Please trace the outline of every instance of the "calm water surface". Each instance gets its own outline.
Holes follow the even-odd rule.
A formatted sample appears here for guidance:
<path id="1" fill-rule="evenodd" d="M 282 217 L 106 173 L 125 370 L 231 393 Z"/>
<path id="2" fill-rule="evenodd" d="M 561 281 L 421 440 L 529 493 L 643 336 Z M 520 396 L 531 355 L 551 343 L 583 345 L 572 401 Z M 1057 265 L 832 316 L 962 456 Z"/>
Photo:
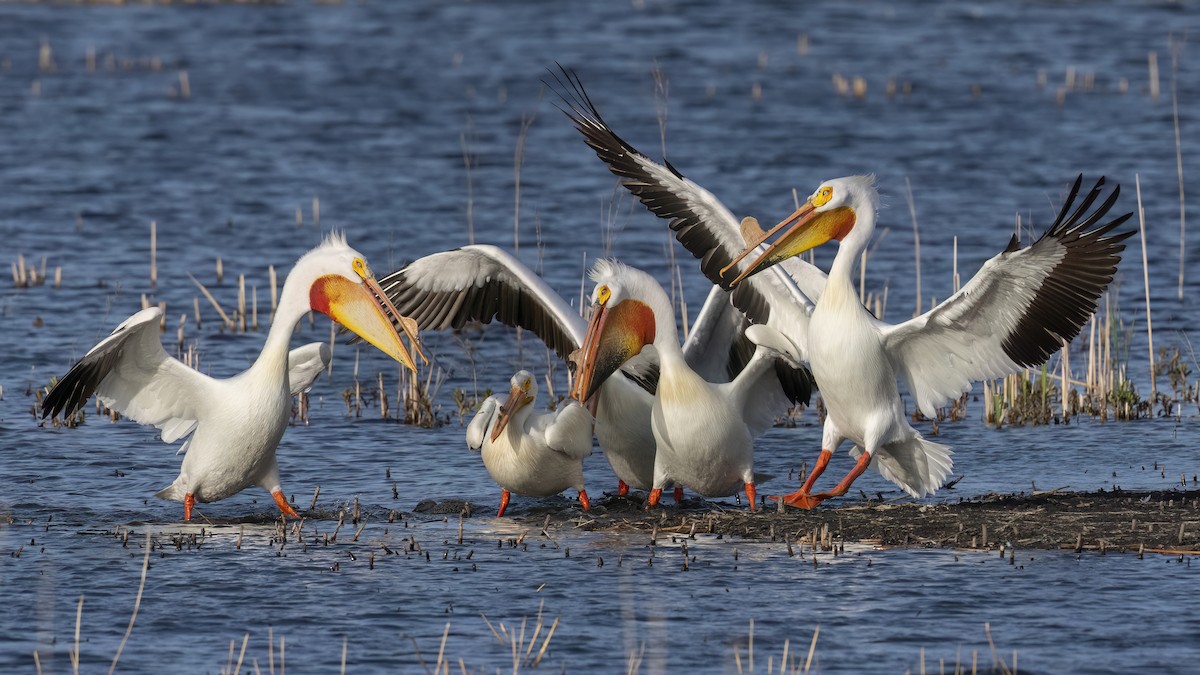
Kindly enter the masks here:
<path id="1" fill-rule="evenodd" d="M 269 264 L 282 271 L 335 226 L 383 273 L 420 256 L 473 240 L 513 247 L 567 297 L 578 297 L 583 262 L 610 253 L 668 280 L 677 264 L 691 312 L 700 306 L 708 285 L 655 219 L 625 197 L 555 107 L 541 81 L 555 61 L 577 69 L 612 127 L 653 156 L 662 151 L 652 68 L 667 77 L 666 147 L 672 163 L 742 213 L 773 222 L 825 177 L 874 171 L 885 199 L 878 244 L 867 272 L 867 291 L 887 294 L 886 318 L 902 320 L 916 307 L 910 187 L 920 229 L 923 304 L 951 291 L 954 235 L 963 280 L 1006 243 L 1019 215 L 1026 241 L 1048 225 L 1068 183 L 1080 172 L 1122 183 L 1121 210 L 1135 209 L 1134 179 L 1141 178 L 1156 345 L 1180 348 L 1193 370 L 1199 277 L 1190 270 L 1179 302 L 1179 201 L 1171 86 L 1175 72 L 1185 179 L 1199 174 L 1194 147 L 1200 84 L 1193 45 L 1184 45 L 1173 71 L 1169 36 L 1200 35 L 1200 15 L 1180 3 L 717 3 L 648 1 L 629 4 L 535 2 L 87 8 L 0 5 L 0 264 L 25 259 L 62 270 L 62 287 L 0 288 L 0 550 L 0 670 L 33 672 L 35 649 L 48 673 L 69 671 L 78 597 L 84 597 L 80 652 L 85 671 L 99 671 L 112 659 L 134 605 L 147 530 L 156 540 L 136 627 L 120 659 L 123 671 L 219 672 L 250 634 L 242 670 L 267 669 L 284 637 L 289 671 L 330 672 L 340 666 L 343 643 L 353 672 L 413 670 L 435 663 L 446 624 L 445 656 L 475 672 L 512 669 L 512 648 L 489 629 L 532 633 L 541 611 L 535 656 L 555 618 L 560 619 L 540 668 L 574 672 L 671 671 L 748 672 L 752 641 L 755 672 L 806 651 L 818 625 L 815 672 L 896 673 L 969 663 L 993 664 L 984 623 L 1006 663 L 1026 672 L 1190 672 L 1200 653 L 1200 628 L 1189 607 L 1197 580 L 1190 560 L 1018 551 L 1013 565 L 991 554 L 849 548 L 837 559 L 788 558 L 784 544 L 699 538 L 687 572 L 678 545 L 641 536 L 531 530 L 493 517 L 498 491 L 464 443 L 451 392 L 501 388 L 518 367 L 544 372 L 549 359 L 541 344 L 500 329 L 427 338 L 445 377 L 435 399 L 453 424 L 430 431 L 348 413 L 342 396 L 355 375 L 396 388 L 397 368 L 378 352 L 338 344 L 332 376 L 315 385 L 310 426 L 289 429 L 278 452 L 285 487 L 303 507 L 322 488 L 303 543 L 273 541 L 272 504 L 255 489 L 201 510 L 218 525 L 179 524 L 180 506 L 151 496 L 175 477 L 180 459 L 147 428 L 92 419 L 76 430 L 39 428 L 31 416 L 31 390 L 58 374 L 149 297 L 167 303 L 172 339 L 180 314 L 205 371 L 225 377 L 245 367 L 260 349 L 264 333 L 228 334 L 202 298 L 200 327 L 191 315 L 195 275 L 230 309 L 242 274 L 266 320 Z M 979 422 L 983 405 L 973 401 L 966 420 L 940 426 L 963 480 L 933 500 L 1030 489 L 1168 489 L 1200 472 L 1200 424 L 1193 404 L 1179 418 L 993 431 Z M 1133 239 L 1112 297 L 1130 372 L 1141 392 L 1149 390 L 1141 248 Z M 796 428 L 773 429 L 756 446 L 769 493 L 793 488 L 787 477 L 818 450 L 819 427 L 810 411 Z M 401 516 L 426 498 L 479 504 L 458 542 L 458 518 Z M 346 524 L 332 546 L 319 544 L 356 497 L 369 519 L 357 541 Z M 616 486 L 598 452 L 585 465 L 594 495 Z M 865 80 L 866 98 L 836 95 L 833 75 Z M 301 324 L 296 342 L 329 339 L 328 321 Z M 158 223 L 158 284 L 149 284 L 150 221 Z M 518 514 L 568 503 L 565 498 L 513 500 Z M 1151 98 L 1146 56 L 1157 51 L 1162 94 Z M 874 473 L 858 482 L 865 492 L 901 497 Z M 1188 265 L 1200 258 L 1200 236 L 1183 248 Z M 524 127 L 517 209 L 514 165 Z M 843 454 L 829 470 L 835 476 L 851 466 Z M 1074 360 L 1079 378 L 1086 340 Z"/>

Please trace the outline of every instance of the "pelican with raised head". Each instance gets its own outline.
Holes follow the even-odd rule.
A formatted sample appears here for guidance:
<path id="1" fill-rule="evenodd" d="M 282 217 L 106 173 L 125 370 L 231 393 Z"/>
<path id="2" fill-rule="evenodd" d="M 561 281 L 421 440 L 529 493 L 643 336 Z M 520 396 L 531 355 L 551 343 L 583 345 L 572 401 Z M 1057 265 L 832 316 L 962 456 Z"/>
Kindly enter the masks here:
<path id="1" fill-rule="evenodd" d="M 592 296 L 593 312 L 581 352 L 575 396 L 586 402 L 620 366 L 652 345 L 658 359 L 660 372 L 650 421 L 656 444 L 653 484 L 647 504 L 656 505 L 664 488 L 677 484 L 709 497 L 727 496 L 745 490 L 751 510 L 755 509 L 756 490 L 753 469 L 753 440 L 790 404 L 778 386 L 768 386 L 770 380 L 778 378 L 774 365 L 779 357 L 795 364 L 796 354 L 790 342 L 773 329 L 763 325 L 749 326 L 745 336 L 758 346 L 751 360 L 731 383 L 710 383 L 688 366 L 679 343 L 672 305 L 662 287 L 647 273 L 614 261 L 598 260 L 590 273 L 595 286 Z"/>
<path id="2" fill-rule="evenodd" d="M 1127 214 L 1097 226 L 1118 199 L 1119 185 L 1099 206 L 1089 212 L 1103 191 L 1103 177 L 1072 212 L 1083 178 L 1078 177 L 1052 226 L 1034 243 L 1022 249 L 1015 235 L 1003 252 L 987 261 L 970 282 L 932 310 L 895 326 L 876 319 L 860 303 L 852 281 L 853 269 L 874 230 L 879 199 L 872 176 L 854 176 L 825 181 L 791 216 L 755 241 L 726 268 L 732 269 L 776 231 L 786 231 L 732 278 L 731 286 L 796 255 L 834 239 L 840 242 L 823 292 L 812 314 L 807 335 L 809 360 L 828 411 L 819 459 L 801 489 L 781 498 L 793 506 L 811 509 L 825 499 L 844 495 L 853 481 L 873 463 L 880 473 L 916 498 L 932 493 L 943 484 L 951 468 L 951 450 L 926 440 L 908 423 L 896 380 L 903 376 L 919 410 L 927 417 L 971 388 L 973 381 L 1001 377 L 1023 368 L 1039 365 L 1078 334 L 1114 275 L 1129 232 L 1109 234 L 1133 214 Z M 854 443 L 855 468 L 831 490 L 814 494 L 810 490 L 840 444 L 847 439 Z"/>
<path id="3" fill-rule="evenodd" d="M 153 307 L 133 315 L 83 357 L 54 385 L 43 402 L 42 418 L 73 415 L 94 393 L 107 407 L 139 423 L 156 426 L 167 444 L 186 438 L 180 452 L 185 454 L 178 477 L 156 496 L 184 503 L 184 519 L 190 521 L 195 503 L 221 500 L 255 484 L 269 491 L 282 514 L 299 517 L 282 493 L 275 450 L 288 424 L 293 394 L 307 387 L 329 358 L 328 350 L 306 346 L 290 352 L 288 346 L 296 323 L 311 310 L 322 312 L 414 371 L 414 361 L 400 334 L 403 330 L 415 351 L 424 359 L 413 323 L 394 310 L 361 254 L 348 246 L 343 236 L 333 235 L 299 259 L 283 285 L 277 310 L 261 353 L 248 370 L 227 379 L 215 379 L 190 368 L 163 351 L 159 328 L 160 311 Z"/>
<path id="4" fill-rule="evenodd" d="M 535 412 L 534 407 L 538 391 L 537 383 L 529 372 L 520 370 L 510 380 L 510 392 L 506 399 L 496 396 L 488 397 L 468 427 L 466 439 L 469 448 L 480 452 L 485 466 L 491 476 L 502 488 L 498 516 L 504 515 L 512 493 L 537 497 L 554 495 L 567 488 L 576 488 L 581 506 L 586 512 L 591 506 L 584 487 L 582 462 L 592 451 L 592 416 L 577 402 L 569 400 L 561 404 L 556 411 Z"/>

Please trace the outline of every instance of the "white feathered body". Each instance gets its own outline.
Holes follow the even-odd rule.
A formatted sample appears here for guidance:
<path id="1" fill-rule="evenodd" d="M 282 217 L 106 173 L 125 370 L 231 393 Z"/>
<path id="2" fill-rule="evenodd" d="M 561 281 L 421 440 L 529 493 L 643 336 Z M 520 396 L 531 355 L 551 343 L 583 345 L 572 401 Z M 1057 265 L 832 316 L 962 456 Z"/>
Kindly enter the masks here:
<path id="1" fill-rule="evenodd" d="M 652 415 L 652 426 L 657 448 L 655 459 L 655 483 L 666 487 L 673 483 L 687 487 L 707 497 L 729 496 L 741 491 L 747 482 L 753 482 L 753 437 L 742 416 L 740 406 L 735 405 L 727 391 L 730 385 L 709 383 L 687 367 L 668 367 L 664 363 Z"/>
<path id="2" fill-rule="evenodd" d="M 472 449 L 479 450 L 488 473 L 502 488 L 521 495 L 537 497 L 555 495 L 567 488 L 584 489 L 582 461 L 590 454 L 592 446 L 592 419 L 590 414 L 575 402 L 566 402 L 557 411 L 538 412 L 531 403 L 519 409 L 495 441 L 490 440 L 492 429 L 500 417 L 501 397 L 494 396 L 487 399 L 467 429 L 467 444 Z"/>
<path id="3" fill-rule="evenodd" d="M 265 365 L 260 363 L 253 368 L 227 380 L 210 380 L 211 396 L 206 398 L 200 422 L 184 447 L 185 454 L 179 475 L 172 484 L 157 494 L 161 498 L 181 501 L 189 491 L 198 502 L 212 502 L 231 496 L 252 485 L 259 485 L 270 492 L 280 484 L 275 452 L 290 419 L 292 396 L 286 376 L 273 375 L 269 377 L 256 376 L 255 370 Z"/>
<path id="4" fill-rule="evenodd" d="M 632 488 L 648 490 L 652 488 L 656 449 L 655 438 L 651 426 L 653 395 L 618 373 L 603 384 L 598 393 L 599 399 L 596 411 L 595 434 L 596 438 L 616 476 Z"/>

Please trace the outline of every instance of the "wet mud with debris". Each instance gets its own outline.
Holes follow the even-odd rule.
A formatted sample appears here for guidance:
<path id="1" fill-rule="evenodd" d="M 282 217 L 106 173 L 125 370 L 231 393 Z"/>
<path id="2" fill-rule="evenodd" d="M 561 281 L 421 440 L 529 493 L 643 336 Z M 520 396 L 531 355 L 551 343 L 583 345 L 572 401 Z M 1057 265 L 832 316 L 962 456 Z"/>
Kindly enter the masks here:
<path id="1" fill-rule="evenodd" d="M 1034 493 L 994 495 L 943 503 L 886 503 L 857 501 L 826 505 L 811 511 L 772 508 L 751 512 L 742 507 L 724 505 L 697 498 L 685 499 L 684 503 L 646 510 L 642 494 L 603 497 L 586 513 L 576 508 L 534 508 L 511 515 L 515 521 L 532 527 L 622 532 L 647 532 L 654 536 L 710 534 L 751 539 L 832 545 L 843 542 L 872 543 L 880 546 L 973 549 L 1023 548 L 1200 555 L 1200 490 L 1137 491 L 1101 491 L 1093 492 L 1050 491 Z M 436 512 L 462 511 L 464 502 L 436 504 Z"/>

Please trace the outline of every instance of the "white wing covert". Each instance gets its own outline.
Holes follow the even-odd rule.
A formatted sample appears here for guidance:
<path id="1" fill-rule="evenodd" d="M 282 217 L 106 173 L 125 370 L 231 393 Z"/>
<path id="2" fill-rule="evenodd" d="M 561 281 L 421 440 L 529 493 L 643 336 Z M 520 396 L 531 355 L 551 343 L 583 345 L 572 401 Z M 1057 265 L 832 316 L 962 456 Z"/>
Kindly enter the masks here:
<path id="1" fill-rule="evenodd" d="M 133 315 L 78 361 L 48 394 L 43 404 L 43 418 L 74 413 L 94 394 L 108 407 L 137 422 L 160 428 L 163 442 L 171 443 L 193 432 L 203 411 L 201 407 L 213 382 L 210 378 L 186 366 L 166 353 L 162 346 L 159 327 L 162 312 L 157 308 L 148 308 Z"/>

